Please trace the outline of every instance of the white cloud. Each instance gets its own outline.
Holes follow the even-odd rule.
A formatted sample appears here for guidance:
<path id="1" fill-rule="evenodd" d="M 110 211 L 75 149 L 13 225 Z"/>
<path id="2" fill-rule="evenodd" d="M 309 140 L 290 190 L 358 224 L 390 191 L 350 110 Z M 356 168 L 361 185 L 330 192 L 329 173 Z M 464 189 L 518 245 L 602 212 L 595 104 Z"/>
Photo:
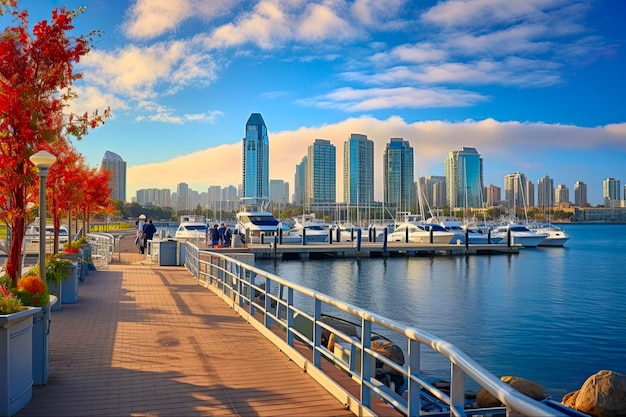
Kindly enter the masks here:
<path id="1" fill-rule="evenodd" d="M 462 107 L 488 100 L 485 96 L 468 91 L 445 89 L 424 89 L 408 87 L 401 87 L 397 88 L 381 88 L 361 89 L 343 88 L 337 89 L 327 94 L 309 99 L 299 101 L 300 104 L 318 107 L 339 109 L 348 112 L 365 112 L 374 110 L 394 108 L 417 108 L 450 107 Z"/>
<path id="2" fill-rule="evenodd" d="M 177 29 L 186 20 L 193 18 L 200 18 L 206 20 L 210 20 L 228 13 L 238 4 L 240 0 L 212 0 L 208 1 L 200 0 L 136 0 L 136 3 L 126 12 L 126 21 L 124 25 L 124 31 L 128 37 L 139 39 L 149 39 Z"/>

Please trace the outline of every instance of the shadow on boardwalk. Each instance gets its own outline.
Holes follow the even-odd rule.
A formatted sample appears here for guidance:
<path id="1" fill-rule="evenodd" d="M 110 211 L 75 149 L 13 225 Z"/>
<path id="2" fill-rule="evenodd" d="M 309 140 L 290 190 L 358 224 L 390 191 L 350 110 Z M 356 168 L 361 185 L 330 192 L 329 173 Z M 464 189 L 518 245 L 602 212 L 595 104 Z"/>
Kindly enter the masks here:
<path id="1" fill-rule="evenodd" d="M 89 274 L 79 288 L 79 301 L 74 304 L 64 304 L 61 311 L 52 311 L 50 337 L 50 372 L 47 386 L 33 388 L 33 400 L 15 416 L 179 416 L 183 415 L 298 416 L 348 416 L 353 415 L 251 326 L 238 316 L 211 292 L 197 285 L 195 279 L 182 267 L 158 267 L 131 249 L 122 250 L 121 256 L 106 269 Z"/>

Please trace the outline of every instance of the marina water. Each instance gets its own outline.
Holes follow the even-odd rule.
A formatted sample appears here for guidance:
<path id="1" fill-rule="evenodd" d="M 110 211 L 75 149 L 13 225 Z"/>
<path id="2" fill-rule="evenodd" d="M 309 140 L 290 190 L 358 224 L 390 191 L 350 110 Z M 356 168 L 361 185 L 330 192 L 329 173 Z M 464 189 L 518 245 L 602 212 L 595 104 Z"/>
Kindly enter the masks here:
<path id="1" fill-rule="evenodd" d="M 454 344 L 496 376 L 511 375 L 530 379 L 540 384 L 553 399 L 560 400 L 565 393 L 578 389 L 589 376 L 603 369 L 626 373 L 626 225 L 564 225 L 572 239 L 562 248 L 524 248 L 516 255 L 493 255 L 438 257 L 402 257 L 382 259 L 292 260 L 287 261 L 257 260 L 256 266 L 289 280 L 413 327 L 419 328 Z M 423 374 L 435 380 L 449 377 L 449 364 L 425 357 L 422 361 Z"/>

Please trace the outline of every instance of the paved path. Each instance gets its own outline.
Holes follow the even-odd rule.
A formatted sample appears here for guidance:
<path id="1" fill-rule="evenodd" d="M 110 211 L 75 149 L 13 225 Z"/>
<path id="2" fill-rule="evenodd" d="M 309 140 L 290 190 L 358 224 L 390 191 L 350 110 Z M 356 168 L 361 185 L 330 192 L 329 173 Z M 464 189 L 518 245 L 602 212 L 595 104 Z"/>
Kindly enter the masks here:
<path id="1" fill-rule="evenodd" d="M 79 288 L 79 301 L 75 304 L 64 304 L 61 311 L 52 312 L 50 338 L 50 372 L 48 385 L 34 388 L 32 401 L 15 416 L 19 416 L 274 416 L 352 416 L 348 410 L 235 313 L 210 291 L 197 285 L 191 274 L 182 267 L 161 267 L 146 261 L 144 255 L 139 255 L 129 239 L 123 239 L 122 254 L 107 268 L 89 274 Z"/>

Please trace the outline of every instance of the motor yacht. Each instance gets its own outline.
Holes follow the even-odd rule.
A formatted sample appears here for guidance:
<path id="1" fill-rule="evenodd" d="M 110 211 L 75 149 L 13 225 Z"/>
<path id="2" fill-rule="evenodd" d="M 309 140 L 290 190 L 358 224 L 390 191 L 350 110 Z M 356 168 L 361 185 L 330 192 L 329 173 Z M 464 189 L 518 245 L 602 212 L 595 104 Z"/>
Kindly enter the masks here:
<path id="1" fill-rule="evenodd" d="M 559 227 L 553 224 L 543 224 L 535 227 L 531 227 L 531 230 L 537 232 L 535 233 L 547 234 L 547 237 L 538 245 L 541 246 L 562 247 L 570 238 L 566 231 Z"/>
<path id="2" fill-rule="evenodd" d="M 510 232 L 511 240 L 510 244 L 519 244 L 525 247 L 535 247 L 542 243 L 549 235 L 546 233 L 538 233 L 529 229 L 528 227 L 522 224 L 514 223 L 499 226 L 493 230 L 492 235 L 501 239 L 500 243 L 506 243 Z"/>
<path id="3" fill-rule="evenodd" d="M 438 224 L 426 223 L 415 221 L 408 221 L 399 224 L 395 227 L 393 232 L 389 233 L 387 237 L 389 242 L 400 242 L 421 243 L 430 243 L 432 234 L 432 244 L 447 244 L 451 243 L 456 234 L 447 230 Z"/>

